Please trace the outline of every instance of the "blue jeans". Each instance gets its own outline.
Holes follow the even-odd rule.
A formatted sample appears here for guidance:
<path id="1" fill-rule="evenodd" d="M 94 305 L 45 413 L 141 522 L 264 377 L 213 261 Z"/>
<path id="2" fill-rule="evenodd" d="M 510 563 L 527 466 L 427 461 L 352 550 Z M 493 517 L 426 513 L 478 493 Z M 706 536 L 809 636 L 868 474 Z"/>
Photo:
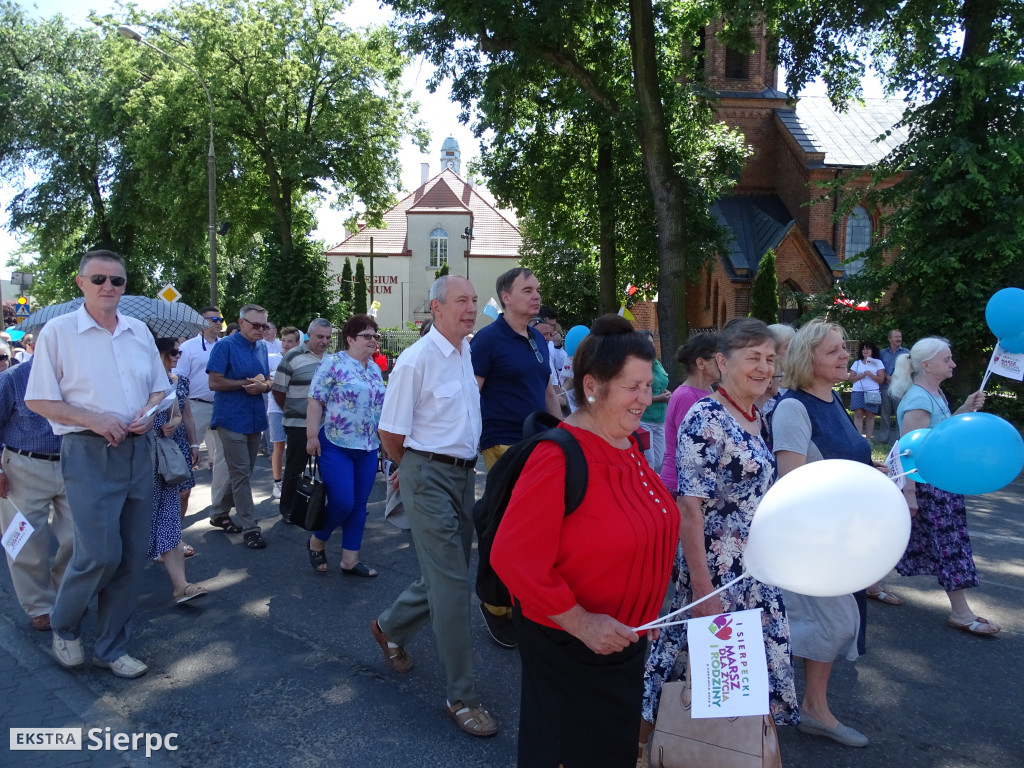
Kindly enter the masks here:
<path id="1" fill-rule="evenodd" d="M 367 504 L 376 474 L 378 453 L 376 449 L 369 451 L 339 447 L 330 441 L 321 428 L 319 435 L 321 454 L 319 461 L 322 478 L 326 486 L 327 496 L 325 512 L 325 527 L 314 534 L 317 539 L 326 542 L 336 528 L 342 527 L 342 546 L 344 550 L 356 551 L 360 550 L 367 511 Z"/>

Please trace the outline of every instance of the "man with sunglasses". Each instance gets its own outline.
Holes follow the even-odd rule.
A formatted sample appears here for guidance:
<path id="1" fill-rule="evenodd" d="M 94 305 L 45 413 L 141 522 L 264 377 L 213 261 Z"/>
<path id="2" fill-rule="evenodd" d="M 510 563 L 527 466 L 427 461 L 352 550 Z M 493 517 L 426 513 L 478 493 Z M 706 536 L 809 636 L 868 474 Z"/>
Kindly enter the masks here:
<path id="1" fill-rule="evenodd" d="M 146 673 L 147 665 L 127 654 L 129 622 L 137 604 L 141 572 L 145 564 L 152 517 L 154 461 L 153 416 L 169 384 L 151 333 L 144 323 L 116 311 L 126 283 L 124 261 L 115 252 L 100 250 L 84 254 L 75 280 L 85 299 L 82 308 L 49 321 L 40 333 L 25 397 L 27 407 L 49 420 L 55 434 L 61 435 L 60 464 L 74 529 L 72 557 L 58 591 L 50 617 L 53 654 L 62 667 L 71 668 L 84 664 L 80 625 L 82 617 L 94 597 L 98 604 L 93 664 L 122 677 L 133 678 Z"/>
<path id="2" fill-rule="evenodd" d="M 480 448 L 488 471 L 510 447 L 522 439 L 524 420 L 535 411 L 546 411 L 561 419 L 561 408 L 552 382 L 547 338 L 531 322 L 542 308 L 539 282 L 530 269 L 518 267 L 499 275 L 495 286 L 503 311 L 494 322 L 477 332 L 471 342 L 473 368 L 480 391 L 482 426 Z M 516 640 L 512 624 L 510 606 L 494 606 L 482 603 L 481 611 L 492 639 L 501 647 L 516 648 Z"/>
<path id="3" fill-rule="evenodd" d="M 211 495 L 210 524 L 229 533 L 242 533 L 247 547 L 251 549 L 264 549 L 267 545 L 256 520 L 250 480 L 255 465 L 261 433 L 269 426 L 263 396 L 271 390 L 266 344 L 261 343 L 267 326 L 267 311 L 258 305 L 249 304 L 242 307 L 239 313 L 239 332 L 223 339 L 213 347 L 207 366 L 209 388 L 215 393 L 210 429 L 217 430 L 219 455 L 214 466 Z M 236 511 L 237 524 L 229 514 L 233 505 Z"/>
<path id="4" fill-rule="evenodd" d="M 200 313 L 206 321 L 207 325 L 199 335 L 182 343 L 180 347 L 180 357 L 172 372 L 177 375 L 185 375 L 190 381 L 189 399 L 195 425 L 197 449 L 206 439 L 208 464 L 212 467 L 216 456 L 216 430 L 208 431 L 212 415 L 214 395 L 209 386 L 206 369 L 213 347 L 219 340 L 224 318 L 217 307 L 208 306 L 201 309 Z"/>

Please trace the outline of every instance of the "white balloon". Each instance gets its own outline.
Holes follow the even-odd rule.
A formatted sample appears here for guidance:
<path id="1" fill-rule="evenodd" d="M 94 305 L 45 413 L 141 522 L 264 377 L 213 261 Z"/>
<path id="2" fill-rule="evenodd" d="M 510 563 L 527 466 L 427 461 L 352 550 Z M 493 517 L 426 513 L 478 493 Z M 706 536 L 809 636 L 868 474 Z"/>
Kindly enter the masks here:
<path id="1" fill-rule="evenodd" d="M 824 460 L 807 464 L 789 473 L 776 482 L 763 498 L 753 518 L 744 552 L 745 570 L 757 580 L 801 594 L 815 596 L 837 596 L 863 589 L 884 577 L 901 558 L 909 540 L 911 525 L 910 513 L 902 493 L 885 474 L 865 464 L 846 460 Z"/>

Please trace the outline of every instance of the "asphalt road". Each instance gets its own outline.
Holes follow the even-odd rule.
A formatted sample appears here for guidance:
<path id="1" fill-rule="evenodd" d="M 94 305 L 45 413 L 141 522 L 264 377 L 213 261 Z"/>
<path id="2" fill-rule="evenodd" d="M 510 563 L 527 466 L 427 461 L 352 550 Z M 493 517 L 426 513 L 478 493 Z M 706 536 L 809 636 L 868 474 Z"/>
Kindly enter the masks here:
<path id="1" fill-rule="evenodd" d="M 66 724 L 179 735 L 179 749 L 146 760 L 141 754 L 77 753 L 75 765 L 152 765 L 221 767 L 268 766 L 391 768 L 410 766 L 514 766 L 519 679 L 518 655 L 493 645 L 474 607 L 474 659 L 481 698 L 502 727 L 496 738 L 481 741 L 460 733 L 444 715 L 442 677 L 429 627 L 408 649 L 417 666 L 408 676 L 396 676 L 385 665 L 367 625 L 419 573 L 410 537 L 383 520 L 383 481 L 374 488 L 362 559 L 382 573 L 376 580 L 347 577 L 339 572 L 340 535 L 328 545 L 331 572 L 317 575 L 307 562 L 305 531 L 281 524 L 270 490 L 269 461 L 262 457 L 254 480 L 268 548 L 257 552 L 206 523 L 208 473 L 199 473 L 184 537 L 198 552 L 188 563 L 189 580 L 203 583 L 212 594 L 182 607 L 174 606 L 165 572 L 157 565 L 147 566 L 131 651 L 151 666 L 146 676 L 130 682 L 93 668 L 74 673 L 49 668 L 49 634 L 32 632 L 15 599 L 6 567 L 0 577 L 0 598 L 5 620 L 0 637 L 18 672 L 35 670 L 32 682 L 0 693 L 27 703 L 0 707 L 10 726 L 35 726 L 36 700 L 60 699 L 71 707 Z M 983 586 L 970 597 L 977 611 L 1005 628 L 997 638 L 978 638 L 945 627 L 948 603 L 933 578 L 890 576 L 885 583 L 905 600 L 903 607 L 869 605 L 868 654 L 855 664 L 837 662 L 831 690 L 833 712 L 873 740 L 867 749 L 847 748 L 785 728 L 779 731 L 786 768 L 908 766 L 931 768 L 1024 766 L 1024 730 L 1019 721 L 1024 699 L 1021 681 L 1024 567 L 1024 480 L 1003 491 L 968 501 L 972 536 Z M 2 765 L 68 766 L 71 752 L 6 752 Z M 92 628 L 86 619 L 87 650 Z"/>

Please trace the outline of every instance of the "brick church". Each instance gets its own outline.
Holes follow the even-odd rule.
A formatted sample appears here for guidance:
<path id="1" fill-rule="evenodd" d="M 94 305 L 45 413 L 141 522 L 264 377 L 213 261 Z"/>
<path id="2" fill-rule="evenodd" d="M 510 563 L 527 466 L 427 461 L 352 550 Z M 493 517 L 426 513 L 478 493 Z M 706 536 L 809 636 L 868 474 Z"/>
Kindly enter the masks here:
<path id="1" fill-rule="evenodd" d="M 704 37 L 707 82 L 718 94 L 718 115 L 727 125 L 742 132 L 753 153 L 731 194 L 717 201 L 713 212 L 731 233 L 730 247 L 716 258 L 702 278 L 688 290 L 688 323 L 691 328 L 719 327 L 732 317 L 748 315 L 751 284 L 762 255 L 774 248 L 784 321 L 792 321 L 804 313 L 798 296 L 822 291 L 862 268 L 858 255 L 869 246 L 878 224 L 880 211 L 862 201 L 850 214 L 834 220 L 839 201 L 820 188 L 821 183 L 864 170 L 846 189 L 866 188 L 869 180 L 868 170 L 905 139 L 904 130 L 893 128 L 904 112 L 904 101 L 893 99 L 866 99 L 864 105 L 850 104 L 845 113 L 837 113 L 824 96 L 793 99 L 778 89 L 778 70 L 767 62 L 763 31 L 756 51 L 748 55 L 727 48 L 715 37 L 718 27 L 713 25 Z M 638 307 L 639 315 L 654 315 L 645 307 Z M 881 142 L 877 138 L 892 130 Z"/>

